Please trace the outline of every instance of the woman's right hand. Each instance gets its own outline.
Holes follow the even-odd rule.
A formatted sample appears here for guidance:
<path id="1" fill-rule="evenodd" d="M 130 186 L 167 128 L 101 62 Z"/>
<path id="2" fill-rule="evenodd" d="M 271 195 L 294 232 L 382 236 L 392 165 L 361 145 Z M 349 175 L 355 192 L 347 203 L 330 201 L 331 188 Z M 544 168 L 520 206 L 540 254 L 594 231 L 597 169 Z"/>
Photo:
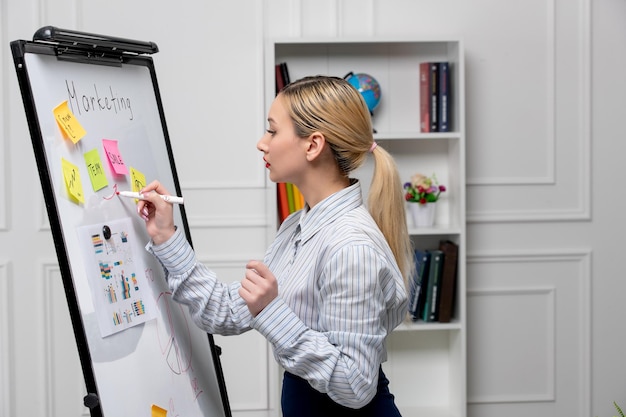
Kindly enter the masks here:
<path id="1" fill-rule="evenodd" d="M 143 218 L 146 223 L 146 229 L 154 244 L 158 245 L 168 240 L 176 231 L 173 218 L 173 205 L 163 200 L 159 195 L 170 195 L 167 189 L 157 181 L 155 180 L 143 188 L 139 193 L 143 194 L 144 200 L 139 200 L 137 204 L 138 214 Z"/>

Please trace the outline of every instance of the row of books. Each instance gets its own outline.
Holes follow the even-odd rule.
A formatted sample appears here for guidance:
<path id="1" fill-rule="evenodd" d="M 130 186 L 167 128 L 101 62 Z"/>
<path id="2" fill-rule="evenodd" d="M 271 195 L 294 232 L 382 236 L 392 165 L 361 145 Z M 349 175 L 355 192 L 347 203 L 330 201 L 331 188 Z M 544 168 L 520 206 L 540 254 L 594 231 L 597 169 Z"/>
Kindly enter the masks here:
<path id="1" fill-rule="evenodd" d="M 457 283 L 458 245 L 450 240 L 441 240 L 437 249 L 428 250 L 416 249 L 415 253 L 416 273 L 413 280 L 409 302 L 409 313 L 414 321 L 449 323 L 454 315 L 454 309 Z"/>
<path id="2" fill-rule="evenodd" d="M 277 183 L 277 196 L 279 223 L 282 223 L 288 215 L 303 208 L 305 203 L 304 198 L 299 189 L 294 185 L 290 183 Z"/>
<path id="3" fill-rule="evenodd" d="M 286 217 L 292 213 L 299 210 L 304 207 L 304 198 L 296 186 L 290 183 L 277 183 L 277 201 L 279 220 L 279 224 L 283 222 Z M 275 65 L 275 94 L 277 95 L 290 81 L 289 71 L 286 62 L 280 62 Z"/>
<path id="4" fill-rule="evenodd" d="M 421 132 L 447 132 L 451 130 L 451 95 L 450 78 L 451 64 L 445 61 L 437 62 L 423 62 L 419 64 L 420 94 L 420 128 Z"/>

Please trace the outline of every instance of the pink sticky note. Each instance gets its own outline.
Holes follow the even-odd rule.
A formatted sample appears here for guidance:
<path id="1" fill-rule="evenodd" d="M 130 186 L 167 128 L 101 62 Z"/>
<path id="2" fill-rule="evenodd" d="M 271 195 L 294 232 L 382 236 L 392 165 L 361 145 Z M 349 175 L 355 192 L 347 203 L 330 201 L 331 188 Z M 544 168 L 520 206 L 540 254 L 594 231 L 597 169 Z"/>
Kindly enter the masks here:
<path id="1" fill-rule="evenodd" d="M 114 174 L 119 175 L 128 175 L 128 170 L 119 151 L 118 146 L 118 142 L 115 140 L 103 139 L 102 141 L 105 153 L 112 169 Z"/>

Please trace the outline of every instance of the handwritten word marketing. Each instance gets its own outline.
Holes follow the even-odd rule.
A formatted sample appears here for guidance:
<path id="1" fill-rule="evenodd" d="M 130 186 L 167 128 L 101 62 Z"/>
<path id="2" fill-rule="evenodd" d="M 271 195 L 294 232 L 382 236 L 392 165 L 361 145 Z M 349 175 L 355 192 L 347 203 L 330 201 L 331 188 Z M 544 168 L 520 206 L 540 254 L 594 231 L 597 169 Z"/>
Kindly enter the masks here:
<path id="1" fill-rule="evenodd" d="M 93 89 L 83 90 L 77 91 L 74 81 L 65 80 L 68 96 L 68 101 L 71 107 L 72 112 L 79 114 L 100 111 L 113 111 L 117 114 L 125 114 L 129 117 L 129 121 L 134 119 L 131 103 L 131 99 L 127 97 L 123 97 L 115 94 L 112 87 L 108 85 L 108 93 L 105 89 L 99 90 L 97 85 L 93 83 Z"/>

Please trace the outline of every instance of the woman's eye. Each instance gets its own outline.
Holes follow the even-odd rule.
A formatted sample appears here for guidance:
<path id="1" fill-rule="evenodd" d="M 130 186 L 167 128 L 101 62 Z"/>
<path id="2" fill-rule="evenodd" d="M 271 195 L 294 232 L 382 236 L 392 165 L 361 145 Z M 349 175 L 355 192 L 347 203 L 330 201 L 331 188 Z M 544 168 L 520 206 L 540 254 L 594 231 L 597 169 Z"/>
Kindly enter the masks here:
<path id="1" fill-rule="evenodd" d="M 271 135 L 273 135 L 277 132 L 275 130 L 268 129 L 265 131 Z"/>

